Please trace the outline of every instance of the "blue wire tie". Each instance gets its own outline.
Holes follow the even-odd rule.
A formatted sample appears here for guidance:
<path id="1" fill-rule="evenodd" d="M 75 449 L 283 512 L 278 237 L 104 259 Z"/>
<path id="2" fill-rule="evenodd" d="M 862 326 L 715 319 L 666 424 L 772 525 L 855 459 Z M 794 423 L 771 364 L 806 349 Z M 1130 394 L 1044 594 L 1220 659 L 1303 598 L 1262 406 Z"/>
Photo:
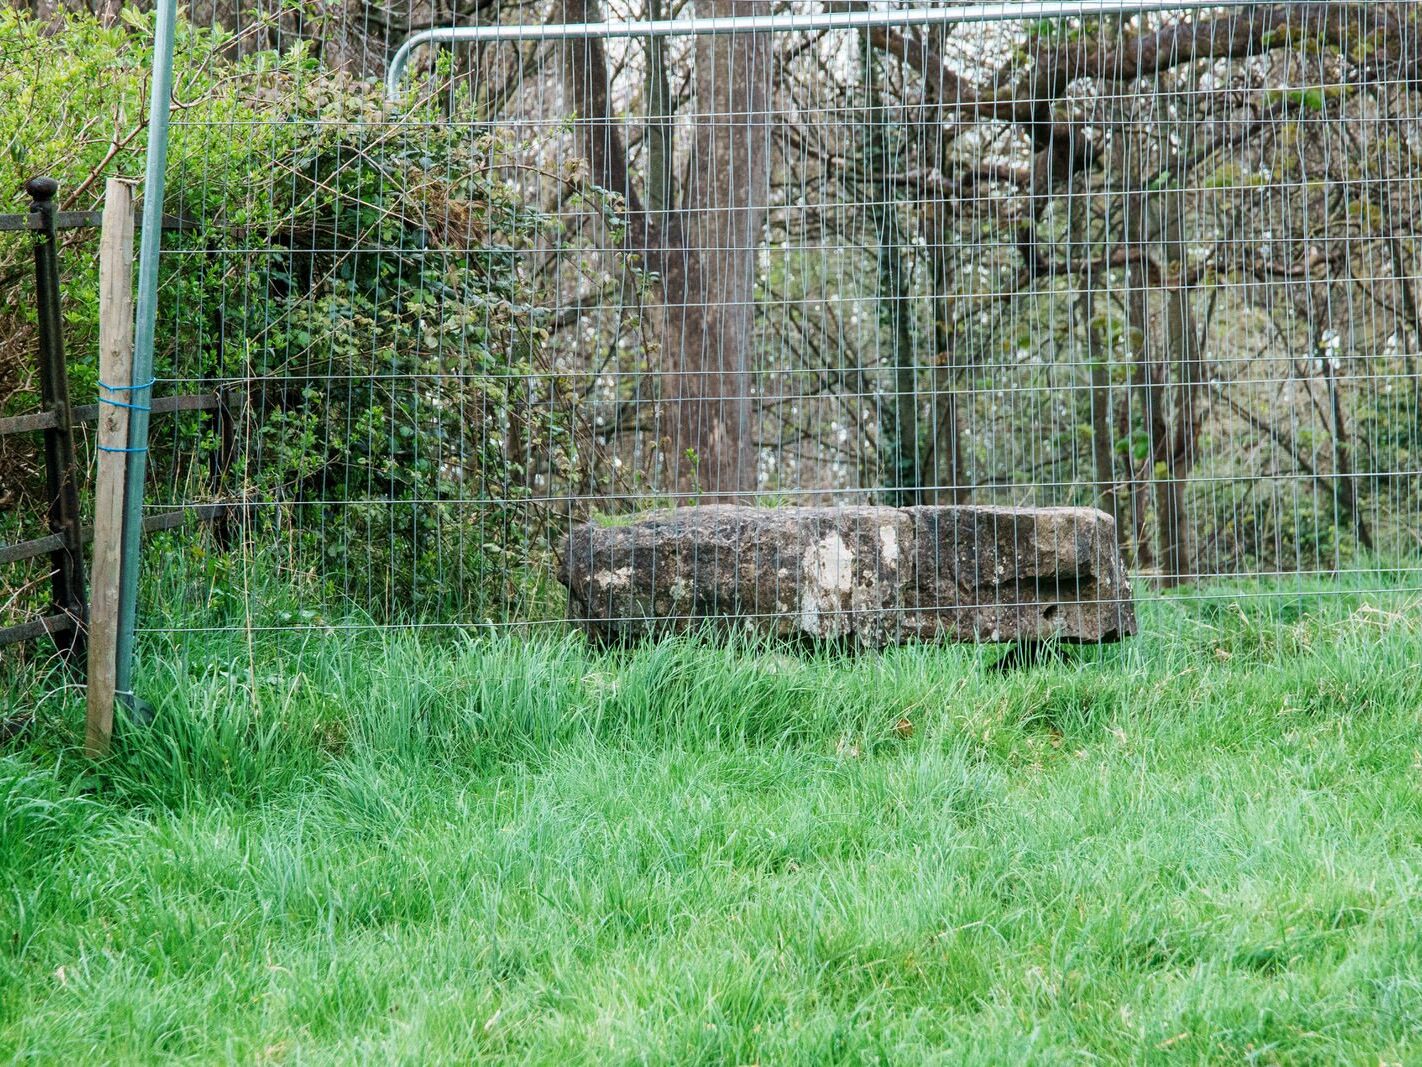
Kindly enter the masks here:
<path id="1" fill-rule="evenodd" d="M 100 445 L 98 447 L 99 451 L 110 453 L 140 453 L 148 451 L 147 447 L 132 447 L 118 448 Z"/>
<path id="2" fill-rule="evenodd" d="M 110 392 L 134 392 L 150 388 L 156 383 L 156 378 L 151 378 L 145 383 L 137 383 L 121 386 L 112 386 L 101 381 L 97 383 L 100 389 Z M 151 406 L 117 400 L 100 395 L 98 399 L 99 403 L 133 411 L 151 411 Z M 106 451 L 121 451 L 113 449 L 102 449 Z"/>

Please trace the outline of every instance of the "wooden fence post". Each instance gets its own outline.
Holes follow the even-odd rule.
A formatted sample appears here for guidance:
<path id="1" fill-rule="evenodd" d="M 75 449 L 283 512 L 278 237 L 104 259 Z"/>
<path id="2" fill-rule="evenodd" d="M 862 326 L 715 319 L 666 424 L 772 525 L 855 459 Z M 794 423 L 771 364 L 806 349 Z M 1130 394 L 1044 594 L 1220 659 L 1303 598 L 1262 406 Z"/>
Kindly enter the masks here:
<path id="1" fill-rule="evenodd" d="M 134 214 L 132 185 L 120 179 L 109 179 L 106 185 L 100 246 L 100 332 L 98 441 L 90 614 L 89 657 L 85 751 L 90 757 L 103 757 L 110 745 L 114 712 L 117 633 L 129 414 L 133 404 L 133 272 Z"/>

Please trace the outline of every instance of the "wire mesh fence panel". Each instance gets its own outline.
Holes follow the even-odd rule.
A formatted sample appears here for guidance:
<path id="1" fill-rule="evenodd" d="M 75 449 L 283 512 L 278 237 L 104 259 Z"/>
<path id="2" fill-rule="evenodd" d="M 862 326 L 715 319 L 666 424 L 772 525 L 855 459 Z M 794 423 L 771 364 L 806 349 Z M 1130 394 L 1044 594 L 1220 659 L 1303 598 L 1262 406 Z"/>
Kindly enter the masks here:
<path id="1" fill-rule="evenodd" d="M 313 20 L 192 10 L 227 31 L 186 37 L 188 63 L 206 54 L 247 87 L 235 101 L 174 114 L 169 211 L 200 226 L 166 243 L 159 376 L 174 394 L 219 390 L 235 401 L 235 447 L 202 415 L 174 421 L 160 441 L 153 509 L 228 501 L 240 549 L 155 567 L 158 597 L 212 596 L 213 625 L 254 627 L 562 622 L 580 550 L 590 589 L 573 613 L 770 617 L 812 631 L 804 612 L 875 618 L 876 634 L 996 636 L 1003 618 L 1045 635 L 1102 592 L 1102 543 L 1119 552 L 1138 588 L 1183 586 L 1188 597 L 1297 592 L 1317 577 L 1392 571 L 1413 587 L 1422 573 L 1422 311 L 1422 26 L 1409 3 L 1076 5 L 1077 12 L 1029 18 L 907 9 L 862 27 L 820 26 L 810 8 L 753 0 L 706 0 L 687 8 L 560 1 L 469 10 L 335 8 Z M 383 90 L 390 55 L 413 28 L 470 23 L 504 27 L 502 39 L 423 44 Z M 699 32 L 681 23 L 592 32 L 576 24 L 777 14 L 750 32 Z M 1111 518 L 974 511 L 970 531 L 934 512 L 856 512 L 864 507 L 1096 508 Z M 217 484 L 208 458 L 226 447 L 238 473 Z M 706 504 L 750 506 L 755 514 L 694 512 Z"/>

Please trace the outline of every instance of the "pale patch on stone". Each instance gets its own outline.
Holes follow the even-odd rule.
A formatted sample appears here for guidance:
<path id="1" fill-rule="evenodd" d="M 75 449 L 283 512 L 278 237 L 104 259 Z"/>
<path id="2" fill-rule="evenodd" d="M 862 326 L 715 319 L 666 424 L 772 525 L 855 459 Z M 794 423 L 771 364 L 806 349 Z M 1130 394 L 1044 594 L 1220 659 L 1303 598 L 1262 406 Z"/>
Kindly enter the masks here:
<path id="1" fill-rule="evenodd" d="M 804 559 L 804 575 L 806 582 L 827 591 L 846 593 L 852 588 L 852 568 L 854 556 L 838 532 L 832 531 L 819 541 L 807 547 Z"/>
<path id="2" fill-rule="evenodd" d="M 807 587 L 802 591 L 800 621 L 801 629 L 808 634 L 819 634 L 818 627 L 819 607 L 812 591 Z"/>
<path id="3" fill-rule="evenodd" d="M 891 526 L 882 526 L 879 531 L 882 549 L 882 556 L 886 565 L 896 569 L 899 557 L 899 549 L 896 529 Z"/>
<path id="4" fill-rule="evenodd" d="M 822 611 L 836 611 L 841 608 L 843 596 L 851 592 L 853 585 L 853 565 L 854 555 L 838 532 L 831 531 L 825 537 L 807 546 L 803 557 L 801 599 L 801 626 L 808 633 L 821 635 L 843 629 L 848 620 L 830 618 L 822 625 L 820 619 Z"/>
<path id="5" fill-rule="evenodd" d="M 595 573 L 594 579 L 604 590 L 615 589 L 626 589 L 631 585 L 632 575 L 632 568 L 628 566 L 613 570 L 605 570 Z"/>

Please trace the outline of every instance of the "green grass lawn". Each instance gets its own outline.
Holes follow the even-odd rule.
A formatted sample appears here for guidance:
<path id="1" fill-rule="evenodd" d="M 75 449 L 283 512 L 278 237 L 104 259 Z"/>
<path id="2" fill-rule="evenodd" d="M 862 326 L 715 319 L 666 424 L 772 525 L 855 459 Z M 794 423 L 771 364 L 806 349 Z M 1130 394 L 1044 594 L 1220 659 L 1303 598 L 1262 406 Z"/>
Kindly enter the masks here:
<path id="1" fill-rule="evenodd" d="M 1004 675 L 991 668 L 996 650 L 958 647 L 815 655 L 682 641 L 602 653 L 573 638 L 522 632 L 468 637 L 358 630 L 153 636 L 144 644 L 142 680 L 158 718 L 95 771 L 75 756 L 79 694 L 41 698 L 33 670 L 10 676 L 3 699 L 37 715 L 33 731 L 0 754 L 0 1057 L 47 1063 L 147 1062 L 914 1063 L 1422 1063 L 1422 621 L 1414 575 L 1369 574 L 1323 598 L 1291 584 L 1143 603 L 1141 638 Z"/>

